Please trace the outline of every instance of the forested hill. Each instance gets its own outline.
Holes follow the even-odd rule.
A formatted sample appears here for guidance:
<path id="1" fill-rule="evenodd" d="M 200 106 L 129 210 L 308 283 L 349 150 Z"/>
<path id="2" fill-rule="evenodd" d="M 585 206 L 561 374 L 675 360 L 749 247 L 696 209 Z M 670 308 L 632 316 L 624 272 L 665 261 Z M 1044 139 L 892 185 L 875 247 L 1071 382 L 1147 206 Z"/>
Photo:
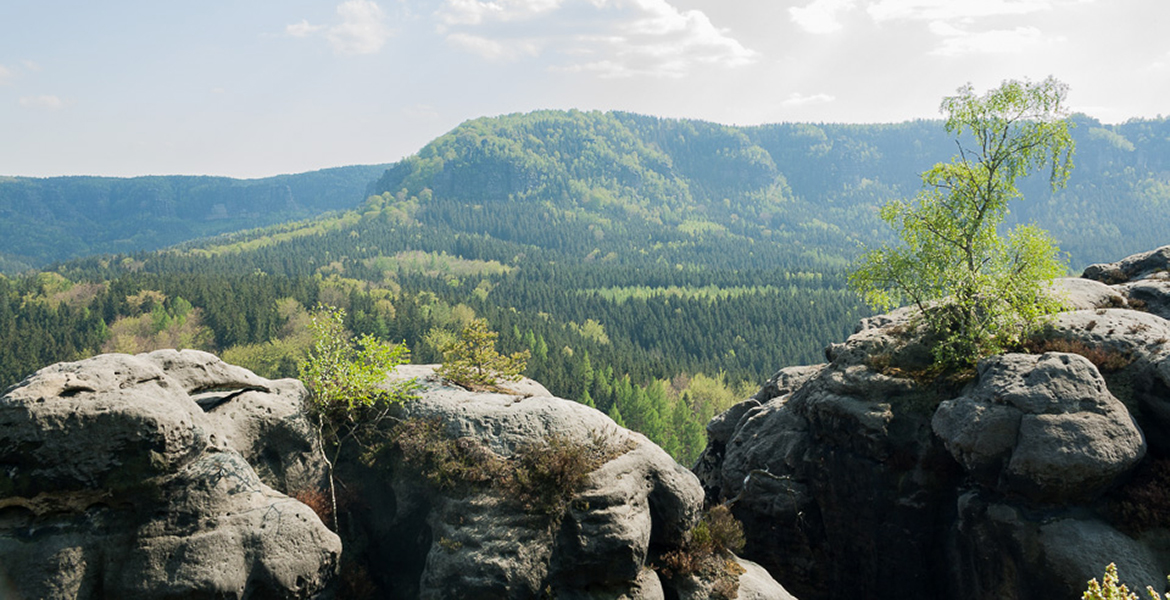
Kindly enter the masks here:
<path id="1" fill-rule="evenodd" d="M 471 120 L 389 169 L 376 185 L 377 191 L 417 196 L 429 188 L 424 221 L 448 223 L 464 230 L 546 245 L 536 238 L 549 230 L 517 224 L 516 218 L 585 225 L 595 235 L 623 234 L 631 219 L 682 232 L 726 230 L 755 239 L 788 245 L 787 252 L 837 258 L 853 256 L 857 243 L 884 240 L 888 230 L 877 220 L 875 206 L 891 198 L 913 196 L 920 188 L 920 173 L 936 162 L 950 160 L 956 147 L 937 120 L 888 125 L 837 125 L 785 124 L 744 127 L 616 113 L 547 112 Z M 1025 200 L 1012 205 L 1013 221 L 1033 221 L 1052 232 L 1076 268 L 1165 244 L 1170 226 L 1170 121 L 1137 121 L 1110 126 L 1080 115 L 1075 117 L 1076 165 L 1067 188 L 1053 194 L 1041 175 L 1024 182 Z M 590 251 L 588 240 L 576 238 L 554 242 L 567 252 Z"/>
<path id="2" fill-rule="evenodd" d="M 369 185 L 385 169 L 385 165 L 334 168 L 306 173 L 248 180 L 197 176 L 156 176 L 129 178 L 85 177 L 26 178 L 22 177 L 0 177 L 0 273 L 12 273 L 62 260 L 95 254 L 147 250 L 168 246 L 197 237 L 262 226 L 318 215 L 327 211 L 351 208 L 362 198 Z"/>

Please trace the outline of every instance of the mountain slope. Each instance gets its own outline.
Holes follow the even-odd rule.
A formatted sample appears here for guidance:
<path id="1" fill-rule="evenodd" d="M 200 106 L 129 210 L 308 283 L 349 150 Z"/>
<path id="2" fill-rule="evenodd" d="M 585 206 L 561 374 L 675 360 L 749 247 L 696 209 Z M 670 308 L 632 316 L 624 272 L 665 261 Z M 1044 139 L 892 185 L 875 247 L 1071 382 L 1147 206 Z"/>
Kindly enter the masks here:
<path id="1" fill-rule="evenodd" d="M 368 185 L 386 167 L 382 165 L 345 167 L 251 180 L 196 176 L 154 176 L 125 179 L 97 177 L 0 178 L 0 272 L 14 272 L 62 260 L 93 254 L 148 250 L 172 245 L 189 239 L 308 217 L 332 210 L 351 208 L 364 194 Z"/>
<path id="2" fill-rule="evenodd" d="M 845 258 L 853 256 L 858 241 L 870 244 L 888 240 L 886 227 L 876 217 L 876 207 L 889 199 L 913 196 L 920 188 L 919 174 L 937 162 L 950 160 L 955 147 L 938 122 L 921 121 L 890 125 L 831 125 L 783 124 L 741 128 L 628 114 L 546 111 L 471 121 L 430 143 L 417 154 L 391 167 L 375 185 L 374 190 L 414 198 L 429 189 L 421 221 L 500 238 L 551 246 L 570 253 L 591 252 L 589 241 L 573 237 L 542 243 L 540 230 L 515 224 L 539 216 L 546 221 L 583 223 L 595 234 L 626 236 L 640 224 L 685 232 L 729 232 L 752 239 L 796 245 L 796 251 Z M 1170 216 L 1170 124 L 1166 120 L 1136 121 L 1110 127 L 1079 115 L 1074 118 L 1078 160 L 1067 188 L 1053 194 L 1040 174 L 1024 182 L 1025 199 L 1012 205 L 1014 222 L 1034 221 L 1051 231 L 1069 254 L 1074 267 L 1164 243 Z M 490 207 L 490 215 L 469 214 L 466 205 Z"/>

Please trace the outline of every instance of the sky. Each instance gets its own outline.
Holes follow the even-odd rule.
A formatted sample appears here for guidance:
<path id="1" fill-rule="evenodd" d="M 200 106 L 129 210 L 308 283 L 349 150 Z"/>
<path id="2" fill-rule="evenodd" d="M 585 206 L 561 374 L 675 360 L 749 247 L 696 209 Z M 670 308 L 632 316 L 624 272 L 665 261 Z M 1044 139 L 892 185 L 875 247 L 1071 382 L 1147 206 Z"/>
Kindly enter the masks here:
<path id="1" fill-rule="evenodd" d="M 1057 78 L 1069 85 L 1069 107 L 1109 124 L 1170 113 L 1170 2 L 1163 0 L 202 0 L 195 2 L 148 0 L 0 0 L 0 176 L 199 174 L 252 178 L 338 166 L 397 162 L 468 119 L 543 109 L 618 110 L 739 125 L 785 122 L 881 123 L 939 117 L 939 101 L 968 82 L 981 92 L 1009 79 Z"/>

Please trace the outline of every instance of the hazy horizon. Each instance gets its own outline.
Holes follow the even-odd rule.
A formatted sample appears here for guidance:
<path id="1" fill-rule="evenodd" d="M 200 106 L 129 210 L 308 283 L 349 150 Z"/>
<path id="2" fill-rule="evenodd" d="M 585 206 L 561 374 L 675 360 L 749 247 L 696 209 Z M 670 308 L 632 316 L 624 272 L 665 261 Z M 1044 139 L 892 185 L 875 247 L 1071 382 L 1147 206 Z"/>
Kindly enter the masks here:
<path id="1" fill-rule="evenodd" d="M 0 174 L 11 176 L 135 176 L 174 174 L 257 178 L 343 166 L 393 163 L 469 119 L 545 109 L 615 110 L 744 126 L 772 123 L 890 123 L 937 118 L 941 99 L 969 81 L 981 92 L 1007 79 L 1056 77 L 1070 86 L 1069 109 L 1108 123 L 1159 118 L 1170 95 L 1170 42 L 1158 29 L 1170 14 L 1170 5 L 1153 0 L 833 0 L 703 2 L 695 0 L 263 0 L 244 4 L 215 1 L 192 6 L 121 0 L 98 5 L 71 0 L 5 3 L 0 11 Z"/>

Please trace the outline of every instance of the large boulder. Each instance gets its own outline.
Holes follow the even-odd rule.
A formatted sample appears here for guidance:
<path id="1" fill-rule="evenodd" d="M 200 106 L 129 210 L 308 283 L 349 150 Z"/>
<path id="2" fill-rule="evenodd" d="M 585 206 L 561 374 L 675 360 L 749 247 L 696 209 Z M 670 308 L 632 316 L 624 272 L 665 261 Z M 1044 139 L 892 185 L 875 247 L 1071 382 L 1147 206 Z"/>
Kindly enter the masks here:
<path id="1" fill-rule="evenodd" d="M 1101 308 L 1108 308 L 1125 307 L 1126 303 L 1125 296 L 1112 287 L 1099 281 L 1077 277 L 1057 278 L 1049 288 L 1049 294 L 1054 297 L 1068 310 L 1089 310 Z"/>
<path id="2" fill-rule="evenodd" d="M 269 381 L 202 352 L 165 350 L 136 356 L 108 355 L 46 367 L 0 397 L 0 585 L 25 598 L 193 598 L 198 597 L 313 598 L 329 590 L 339 562 L 340 542 L 309 507 L 285 495 L 296 485 L 319 485 L 323 464 L 303 412 L 305 388 L 293 380 Z"/>
<path id="3" fill-rule="evenodd" d="M 1170 271 L 1170 244 L 1154 250 L 1129 256 L 1117 262 L 1089 265 L 1082 274 L 1083 278 L 1102 282 L 1111 285 L 1127 283 L 1134 280 L 1146 278 Z"/>
<path id="4" fill-rule="evenodd" d="M 1125 404 L 1147 436 L 1149 443 L 1163 451 L 1170 451 L 1170 376 L 1170 321 L 1158 315 L 1130 309 L 1073 310 L 1058 314 L 1040 341 L 1042 349 L 1080 353 L 1090 359 L 1102 374 L 1111 392 Z"/>
<path id="5" fill-rule="evenodd" d="M 942 402 L 933 416 L 933 429 L 959 463 L 986 486 L 1004 494 L 1018 494 L 1037 501 L 1060 503 L 1084 503 L 1095 499 L 1146 455 L 1145 439 L 1125 406 L 1110 393 L 1101 375 L 1089 360 L 1076 354 L 1048 353 L 1041 355 L 1008 354 L 984 359 L 979 366 L 978 382 L 962 396 Z"/>
<path id="6" fill-rule="evenodd" d="M 581 404 L 556 398 L 530 379 L 506 385 L 494 392 L 471 391 L 448 383 L 434 373 L 434 366 L 410 365 L 397 368 L 394 379 L 415 378 L 420 384 L 416 399 L 405 402 L 396 416 L 400 423 L 431 423 L 460 451 L 487 463 L 518 464 L 529 449 L 546 444 L 601 449 L 604 458 L 562 505 L 533 507 L 518 500 L 514 489 L 497 486 L 493 481 L 440 482 L 435 472 L 411 466 L 396 450 L 384 455 L 365 473 L 351 473 L 366 492 L 360 500 L 369 506 L 361 526 L 369 531 L 362 552 L 371 558 L 369 569 L 389 597 L 450 598 L 619 598 L 647 600 L 678 596 L 685 586 L 676 578 L 661 577 L 653 568 L 664 553 L 683 547 L 702 512 L 704 496 L 696 477 L 642 435 L 621 428 L 600 412 Z M 742 598 L 754 598 L 781 588 L 762 569 L 752 568 L 739 575 Z"/>

